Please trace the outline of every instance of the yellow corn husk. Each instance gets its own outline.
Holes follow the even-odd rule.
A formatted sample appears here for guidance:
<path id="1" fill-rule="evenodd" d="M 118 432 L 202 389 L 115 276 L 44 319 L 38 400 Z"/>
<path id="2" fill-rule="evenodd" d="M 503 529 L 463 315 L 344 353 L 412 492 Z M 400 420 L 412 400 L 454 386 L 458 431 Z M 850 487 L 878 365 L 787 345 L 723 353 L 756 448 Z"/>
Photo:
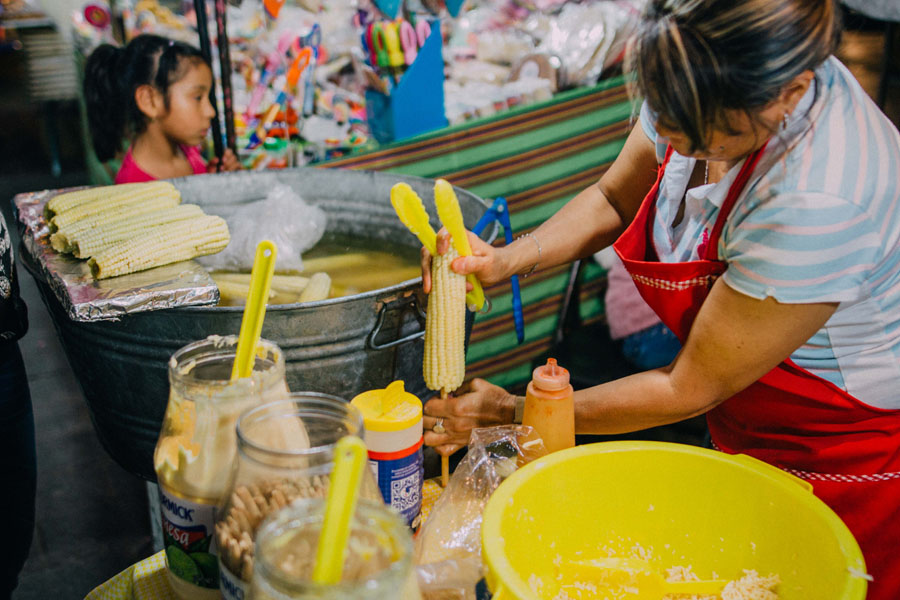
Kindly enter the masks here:
<path id="1" fill-rule="evenodd" d="M 94 255 L 115 244 L 135 236 L 152 227 L 198 217 L 204 215 L 203 211 L 200 206 L 189 204 L 183 204 L 143 214 L 130 214 L 122 219 L 106 223 L 90 229 L 78 231 L 67 236 L 67 241 L 71 251 L 77 258 L 87 258 Z"/>
<path id="2" fill-rule="evenodd" d="M 432 260 L 432 290 L 429 296 L 427 309 L 423 371 L 424 379 L 428 388 L 434 390 L 442 390 L 449 393 L 457 389 L 463 382 L 465 375 L 465 350 L 464 346 L 466 307 L 466 277 L 450 270 L 450 264 L 459 254 L 452 247 L 446 254 L 434 256 Z"/>
<path id="3" fill-rule="evenodd" d="M 50 199 L 44 207 L 44 216 L 48 221 L 57 214 L 68 210 L 76 206 L 100 199 L 130 194 L 141 190 L 148 189 L 166 190 L 175 188 L 170 182 L 155 181 L 154 182 L 136 183 L 96 187 L 60 194 Z"/>
<path id="4" fill-rule="evenodd" d="M 114 194 L 77 205 L 70 209 L 63 212 L 58 212 L 50 221 L 51 230 L 60 230 L 83 219 L 101 214 L 106 215 L 123 215 L 133 211 L 134 207 L 139 206 L 153 200 L 168 198 L 168 206 L 174 206 L 180 203 L 180 194 L 171 184 L 166 188 L 142 188 L 127 194 Z"/>
<path id="5" fill-rule="evenodd" d="M 170 197 L 161 197 L 148 200 L 139 205 L 119 207 L 108 211 L 99 212 L 83 218 L 77 221 L 58 228 L 54 231 L 67 239 L 70 237 L 76 238 L 85 231 L 105 226 L 112 223 L 176 206 L 180 203 L 180 199 L 174 199 Z M 51 221 L 51 230 L 55 229 Z"/>
<path id="6" fill-rule="evenodd" d="M 205 215 L 201 217 L 155 227 L 129 240 L 124 241 L 109 248 L 91 258 L 88 263 L 95 278 L 102 279 L 135 272 L 200 256 L 217 252 L 225 248 L 230 239 L 227 223 L 221 217 Z"/>
<path id="7" fill-rule="evenodd" d="M 310 302 L 327 299 L 329 297 L 331 289 L 331 278 L 326 272 L 315 273 L 311 276 L 308 284 L 300 295 L 298 302 Z"/>

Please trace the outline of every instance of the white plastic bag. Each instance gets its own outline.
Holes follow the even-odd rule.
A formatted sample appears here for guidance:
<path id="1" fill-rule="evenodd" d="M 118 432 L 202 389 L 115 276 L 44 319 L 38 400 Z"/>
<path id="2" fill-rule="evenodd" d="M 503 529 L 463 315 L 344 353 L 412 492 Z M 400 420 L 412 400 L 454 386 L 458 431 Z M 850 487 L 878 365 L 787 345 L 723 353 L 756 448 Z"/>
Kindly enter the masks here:
<path id="1" fill-rule="evenodd" d="M 273 241 L 278 249 L 275 269 L 279 272 L 301 272 L 303 268 L 301 253 L 311 248 L 320 240 L 326 229 L 327 217 L 323 210 L 306 202 L 287 185 L 278 184 L 271 189 L 265 199 L 244 205 L 225 216 L 231 235 L 231 241 L 221 253 L 202 257 L 198 259 L 208 270 L 237 271 L 251 271 L 258 242 L 267 239 Z"/>
<path id="2" fill-rule="evenodd" d="M 482 516 L 486 503 L 496 488 L 519 467 L 547 453 L 543 443 L 531 427 L 522 425 L 510 425 L 472 430 L 467 456 L 460 463 L 415 539 L 415 557 L 419 586 L 425 600 L 476 600 L 475 588 L 482 575 L 481 546 L 481 530 Z"/>

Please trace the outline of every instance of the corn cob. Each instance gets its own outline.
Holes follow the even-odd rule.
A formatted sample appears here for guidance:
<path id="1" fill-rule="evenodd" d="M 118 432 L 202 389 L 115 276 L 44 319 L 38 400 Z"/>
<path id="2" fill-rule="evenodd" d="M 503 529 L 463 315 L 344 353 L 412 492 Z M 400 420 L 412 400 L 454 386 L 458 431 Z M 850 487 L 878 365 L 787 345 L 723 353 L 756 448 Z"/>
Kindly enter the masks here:
<path id="1" fill-rule="evenodd" d="M 464 345 L 466 306 L 466 277 L 450 270 L 450 263 L 459 255 L 454 248 L 450 248 L 445 254 L 432 256 L 432 288 L 427 307 L 423 372 L 426 384 L 429 389 L 442 391 L 442 395 L 457 389 L 462 384 L 465 374 L 465 350 Z"/>
<path id="2" fill-rule="evenodd" d="M 155 227 L 135 237 L 108 248 L 90 259 L 88 263 L 95 278 L 102 279 L 139 271 L 220 251 L 226 246 L 230 239 L 227 223 L 221 217 L 204 215 L 198 218 L 176 222 L 172 224 Z"/>
<path id="3" fill-rule="evenodd" d="M 83 218 L 56 230 L 56 234 L 59 234 L 58 244 L 71 248 L 70 238 L 76 239 L 86 231 L 105 226 L 109 224 L 178 205 L 179 200 L 167 197 L 149 199 L 140 205 L 119 207 L 109 211 L 103 211 Z"/>
<path id="4" fill-rule="evenodd" d="M 129 212 L 136 206 L 155 199 L 166 198 L 170 200 L 170 206 L 180 204 L 180 194 L 174 187 L 170 186 L 161 190 L 154 188 L 143 188 L 128 194 L 116 194 L 109 197 L 104 197 L 80 204 L 66 211 L 57 213 L 50 221 L 52 231 L 54 227 L 58 230 L 89 216 L 97 214 L 121 214 Z"/>
<path id="5" fill-rule="evenodd" d="M 163 225 L 204 215 L 200 206 L 188 204 L 171 207 L 149 213 L 133 215 L 86 230 L 77 231 L 67 237 L 71 252 L 78 258 L 88 258 L 117 243 L 128 239 L 154 226 Z M 51 237 L 51 244 L 55 235 Z"/>
<path id="6" fill-rule="evenodd" d="M 50 199 L 44 207 L 44 216 L 48 221 L 54 216 L 82 204 L 105 198 L 110 198 L 127 195 L 142 190 L 155 189 L 159 191 L 174 189 L 171 183 L 159 181 L 153 182 L 124 184 L 118 185 L 97 187 L 60 194 Z"/>
<path id="7" fill-rule="evenodd" d="M 327 299 L 329 296 L 331 288 L 331 278 L 327 273 L 319 272 L 312 275 L 307 286 L 303 290 L 299 297 L 298 302 L 309 302 Z"/>

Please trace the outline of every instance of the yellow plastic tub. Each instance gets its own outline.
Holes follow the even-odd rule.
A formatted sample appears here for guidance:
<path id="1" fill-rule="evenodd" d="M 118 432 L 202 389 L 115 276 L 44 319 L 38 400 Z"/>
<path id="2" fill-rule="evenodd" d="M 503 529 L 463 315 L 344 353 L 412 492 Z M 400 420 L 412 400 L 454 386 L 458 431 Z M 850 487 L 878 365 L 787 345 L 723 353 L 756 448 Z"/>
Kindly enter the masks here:
<path id="1" fill-rule="evenodd" d="M 518 470 L 495 491 L 484 512 L 482 540 L 487 582 L 496 600 L 542 600 L 554 598 L 555 564 L 568 560 L 584 560 L 593 557 L 650 555 L 649 562 L 661 571 L 672 566 L 690 566 L 700 578 L 738 579 L 745 569 L 756 569 L 760 575 L 778 574 L 782 580 L 778 590 L 780 600 L 863 600 L 866 594 L 865 565 L 858 544 L 838 516 L 812 494 L 807 483 L 748 456 L 731 456 L 710 450 L 677 444 L 624 441 L 586 445 L 548 455 Z"/>

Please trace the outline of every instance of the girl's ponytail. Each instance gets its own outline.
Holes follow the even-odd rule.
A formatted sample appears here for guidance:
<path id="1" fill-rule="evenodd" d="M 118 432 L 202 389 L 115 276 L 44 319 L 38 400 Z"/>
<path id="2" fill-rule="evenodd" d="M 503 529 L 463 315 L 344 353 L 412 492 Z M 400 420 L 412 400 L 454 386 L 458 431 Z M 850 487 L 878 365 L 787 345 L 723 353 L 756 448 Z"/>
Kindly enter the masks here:
<path id="1" fill-rule="evenodd" d="M 93 51 L 86 63 L 83 86 L 89 130 L 95 152 L 98 159 L 102 162 L 112 159 L 121 148 L 126 124 L 127 103 L 121 84 L 120 62 L 125 50 L 108 44 L 103 44 Z"/>

